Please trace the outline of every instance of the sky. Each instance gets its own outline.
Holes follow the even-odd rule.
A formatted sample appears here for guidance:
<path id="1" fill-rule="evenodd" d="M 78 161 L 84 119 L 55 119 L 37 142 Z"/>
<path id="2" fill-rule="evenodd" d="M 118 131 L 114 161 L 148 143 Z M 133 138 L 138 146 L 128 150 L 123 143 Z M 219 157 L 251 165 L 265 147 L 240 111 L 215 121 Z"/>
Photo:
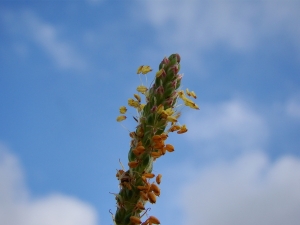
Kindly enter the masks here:
<path id="1" fill-rule="evenodd" d="M 146 76 L 149 86 L 162 59 L 173 53 L 179 53 L 181 57 L 182 89 L 188 88 L 197 94 L 196 102 L 201 110 L 183 109 L 180 123 L 187 126 L 188 132 L 181 135 L 170 135 L 169 142 L 175 146 L 175 151 L 154 162 L 154 173 L 162 173 L 161 195 L 148 213 L 157 217 L 162 224 L 191 225 L 257 225 L 297 225 L 300 218 L 300 91 L 300 1 L 295 0 L 215 1 L 190 0 L 180 1 L 157 0 L 123 1 L 119 0 L 45 1 L 0 0 L 0 225 L 102 225 L 113 224 L 110 212 L 115 213 L 116 205 L 113 193 L 119 192 L 119 185 L 115 175 L 117 169 L 121 169 L 119 159 L 126 168 L 130 139 L 127 130 L 134 131 L 136 124 L 130 117 L 121 124 L 116 122 L 120 106 L 127 104 L 141 82 L 136 72 L 139 65 L 150 65 L 154 71 Z"/>

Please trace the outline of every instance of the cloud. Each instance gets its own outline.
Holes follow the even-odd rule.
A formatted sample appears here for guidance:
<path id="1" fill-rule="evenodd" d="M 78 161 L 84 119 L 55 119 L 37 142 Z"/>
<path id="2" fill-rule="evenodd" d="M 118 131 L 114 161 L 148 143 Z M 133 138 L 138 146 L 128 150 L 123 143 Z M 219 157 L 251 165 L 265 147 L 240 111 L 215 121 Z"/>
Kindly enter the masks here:
<path id="1" fill-rule="evenodd" d="M 299 52 L 300 29 L 298 23 L 300 17 L 297 9 L 300 5 L 298 1 L 217 1 L 202 1 L 144 1 L 143 10 L 137 13 L 139 17 L 150 24 L 155 28 L 157 40 L 163 48 L 176 48 L 185 58 L 189 57 L 189 61 L 196 58 L 199 65 L 199 57 L 207 51 L 222 46 L 228 47 L 232 50 L 239 53 L 251 52 L 259 47 L 264 46 L 266 42 L 270 43 L 276 36 L 282 39 L 282 33 L 292 43 Z"/>
<path id="2" fill-rule="evenodd" d="M 275 162 L 271 163 L 267 156 L 261 153 L 251 153 L 243 156 L 231 162 L 227 162 L 217 163 L 206 168 L 200 170 L 196 168 L 190 171 L 186 171 L 187 174 L 193 174 L 192 179 L 186 183 L 181 190 L 181 194 L 182 198 L 178 201 L 185 213 L 184 220 L 184 224 L 199 225 L 203 224 L 210 225 L 237 225 L 241 224 L 246 225 L 262 224 L 267 225 L 279 225 L 283 224 L 292 225 L 298 225 L 300 218 L 299 212 L 300 210 L 300 159 L 290 156 L 285 156 L 280 158 Z"/>
<path id="3" fill-rule="evenodd" d="M 206 154 L 227 154 L 256 149 L 260 149 L 265 145 L 269 135 L 268 127 L 263 116 L 258 113 L 249 105 L 244 100 L 234 99 L 229 101 L 213 104 L 202 104 L 200 112 L 193 112 L 186 115 L 185 119 L 188 126 L 189 131 L 186 136 L 193 142 L 199 144 L 204 147 Z"/>
<path id="4" fill-rule="evenodd" d="M 300 119 L 300 96 L 295 96 L 288 100 L 288 101 L 285 108 L 286 114 L 291 117 L 296 119 Z"/>
<path id="5" fill-rule="evenodd" d="M 82 70 L 86 68 L 87 64 L 85 60 L 78 52 L 75 47 L 71 44 L 69 40 L 63 38 L 61 33 L 61 29 L 58 29 L 54 24 L 48 23 L 44 21 L 31 11 L 22 11 L 18 14 L 13 12 L 8 12 L 4 11 L 2 18 L 10 29 L 12 31 L 17 35 L 24 37 L 28 40 L 32 42 L 46 53 L 54 62 L 59 68 L 67 69 Z M 21 43 L 16 43 L 19 45 Z"/>
<path id="6" fill-rule="evenodd" d="M 52 194 L 46 197 L 32 198 L 25 185 L 23 173 L 17 158 L 9 152 L 9 151 L 4 145 L 0 145 L 0 181 L 1 179 L 0 188 L 0 224 L 7 225 L 88 225 L 97 225 L 97 215 L 95 209 L 88 204 L 74 197 L 71 197 L 60 194 Z"/>

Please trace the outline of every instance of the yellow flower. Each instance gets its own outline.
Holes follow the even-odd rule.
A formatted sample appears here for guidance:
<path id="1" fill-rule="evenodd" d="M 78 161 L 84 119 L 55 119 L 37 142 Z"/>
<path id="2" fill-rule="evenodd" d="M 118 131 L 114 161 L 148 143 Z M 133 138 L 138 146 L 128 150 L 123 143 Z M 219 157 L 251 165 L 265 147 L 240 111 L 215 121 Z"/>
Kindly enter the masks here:
<path id="1" fill-rule="evenodd" d="M 137 72 L 137 74 L 140 74 L 142 71 L 143 65 L 141 66 L 139 66 Z"/>
<path id="2" fill-rule="evenodd" d="M 145 94 L 148 89 L 146 86 L 141 85 L 137 87 L 137 91 L 143 94 Z"/>
<path id="3" fill-rule="evenodd" d="M 161 103 L 157 108 L 158 109 L 156 109 L 158 114 L 160 114 L 164 111 L 164 107 Z"/>
<path id="4" fill-rule="evenodd" d="M 173 115 L 177 120 L 181 115 L 180 111 L 179 113 L 178 111 L 177 113 Z"/>
<path id="5" fill-rule="evenodd" d="M 138 108 L 139 113 L 141 111 L 142 111 L 146 104 L 140 104 Z"/>
<path id="6" fill-rule="evenodd" d="M 143 73 L 141 74 L 147 74 L 147 73 L 152 71 L 152 68 L 149 66 L 145 66 L 143 65 L 139 67 L 137 71 L 137 74 Z"/>
<path id="7" fill-rule="evenodd" d="M 190 96 L 190 92 L 188 88 L 186 89 L 186 93 L 189 97 Z"/>
<path id="8" fill-rule="evenodd" d="M 192 97 L 196 99 L 197 97 L 194 91 L 192 91 L 191 94 Z"/>
<path id="9" fill-rule="evenodd" d="M 160 77 L 163 73 L 165 73 L 164 69 L 160 69 L 156 74 L 156 77 Z"/>
<path id="10" fill-rule="evenodd" d="M 171 108 L 169 108 L 165 110 L 165 113 L 169 116 L 170 116 L 174 114 L 174 110 Z"/>
<path id="11" fill-rule="evenodd" d="M 194 98 L 195 100 L 197 97 L 194 91 L 189 91 L 188 87 L 186 90 L 187 95 Z"/>
<path id="12" fill-rule="evenodd" d="M 162 118 L 167 118 L 168 116 L 168 115 L 165 110 L 162 110 L 161 115 Z"/>
<path id="13" fill-rule="evenodd" d="M 187 99 L 185 95 L 183 90 L 179 91 L 178 94 L 179 98 L 181 98 L 183 100 Z"/>
<path id="14" fill-rule="evenodd" d="M 122 115 L 118 116 L 116 120 L 119 122 L 120 122 L 126 119 L 127 117 L 125 115 Z"/>
<path id="15" fill-rule="evenodd" d="M 147 74 L 147 73 L 152 71 L 152 68 L 149 66 L 144 66 L 142 69 L 142 74 Z"/>
<path id="16" fill-rule="evenodd" d="M 134 97 L 139 101 L 137 102 L 141 102 L 141 98 L 138 94 L 134 94 Z"/>
<path id="17" fill-rule="evenodd" d="M 198 111 L 199 108 L 197 104 L 196 104 L 191 100 L 186 98 L 185 100 L 184 98 L 184 101 L 185 105 L 190 107 L 194 109 L 197 109 Z"/>
<path id="18" fill-rule="evenodd" d="M 121 114 L 125 114 L 127 110 L 128 109 L 124 106 L 121 106 L 119 110 Z"/>
<path id="19" fill-rule="evenodd" d="M 163 118 L 166 118 L 174 114 L 174 110 L 171 108 L 169 108 L 165 110 L 162 110 L 161 115 Z"/>
<path id="20" fill-rule="evenodd" d="M 199 109 L 198 105 L 197 105 L 191 100 L 187 98 L 182 90 L 178 92 L 178 94 L 179 98 L 180 98 L 184 101 L 185 105 L 190 107 L 194 109 Z M 188 91 L 190 90 L 187 89 L 187 93 L 192 93 Z"/>
<path id="21" fill-rule="evenodd" d="M 134 100 L 135 99 L 128 99 L 128 105 L 134 107 L 135 108 L 139 107 L 139 102 Z"/>
<path id="22" fill-rule="evenodd" d="M 167 121 L 172 122 L 177 122 L 177 119 L 175 117 L 171 116 L 167 116 Z"/>

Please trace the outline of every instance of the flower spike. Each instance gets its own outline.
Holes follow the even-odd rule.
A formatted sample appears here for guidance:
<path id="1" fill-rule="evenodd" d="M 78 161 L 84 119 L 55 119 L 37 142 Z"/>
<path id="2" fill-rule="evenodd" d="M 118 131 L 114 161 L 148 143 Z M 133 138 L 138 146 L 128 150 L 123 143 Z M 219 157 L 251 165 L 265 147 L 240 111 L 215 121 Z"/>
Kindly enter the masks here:
<path id="1" fill-rule="evenodd" d="M 189 97 L 196 98 L 196 94 L 186 88 L 186 92 L 179 90 L 182 78 L 182 75 L 178 74 L 180 67 L 180 58 L 179 54 L 173 54 L 162 60 L 154 77 L 153 85 L 148 88 L 142 84 L 138 86 L 136 90 L 144 96 L 135 93 L 133 98 L 128 98 L 128 105 L 136 109 L 137 115 L 133 116 L 137 124 L 135 131 L 129 131 L 130 140 L 130 149 L 128 153 L 128 171 L 124 168 L 117 170 L 116 176 L 119 182 L 120 192 L 116 195 L 117 205 L 117 209 L 113 219 L 116 225 L 132 225 L 136 224 L 147 225 L 161 224 L 155 216 L 150 216 L 145 220 L 142 221 L 142 217 L 146 214 L 147 210 L 145 206 L 148 203 L 155 204 L 160 196 L 161 191 L 158 185 L 161 183 L 162 174 L 154 174 L 152 171 L 154 162 L 166 156 L 175 149 L 173 145 L 165 143 L 170 133 L 181 134 L 187 132 L 186 126 L 178 123 L 181 113 L 180 106 L 187 106 L 194 109 L 200 109 Z M 150 66 L 143 65 L 137 68 L 137 74 L 147 74 L 153 70 Z M 121 106 L 119 110 L 121 115 L 117 116 L 117 121 L 120 122 L 126 119 L 125 113 L 127 112 L 126 106 Z M 179 103 L 180 100 L 185 104 Z"/>

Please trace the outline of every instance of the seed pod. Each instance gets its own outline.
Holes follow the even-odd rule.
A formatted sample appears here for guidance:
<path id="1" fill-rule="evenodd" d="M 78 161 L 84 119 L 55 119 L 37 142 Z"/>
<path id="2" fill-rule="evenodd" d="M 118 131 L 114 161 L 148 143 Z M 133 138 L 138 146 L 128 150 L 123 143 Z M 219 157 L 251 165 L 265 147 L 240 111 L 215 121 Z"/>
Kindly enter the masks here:
<path id="1" fill-rule="evenodd" d="M 163 133 L 159 136 L 163 139 L 161 140 L 166 140 L 168 137 L 168 135 L 164 133 Z"/>
<path id="2" fill-rule="evenodd" d="M 135 161 L 132 161 L 128 163 L 128 165 L 130 168 L 134 168 L 138 166 L 139 162 Z"/>
<path id="3" fill-rule="evenodd" d="M 150 152 L 151 156 L 157 158 L 161 156 L 163 154 L 160 152 L 151 152 L 151 154 Z"/>
<path id="4" fill-rule="evenodd" d="M 165 149 L 169 152 L 173 152 L 174 150 L 174 146 L 170 144 L 165 144 L 167 145 L 163 148 Z"/>
<path id="5" fill-rule="evenodd" d="M 160 195 L 160 190 L 158 186 L 156 184 L 152 183 L 150 187 L 150 191 L 151 189 L 157 197 L 158 196 Z"/>
<path id="6" fill-rule="evenodd" d="M 152 192 L 148 192 L 147 195 L 149 199 L 150 203 L 154 204 L 155 202 L 156 204 L 156 197 L 154 193 Z"/>
<path id="7" fill-rule="evenodd" d="M 142 202 L 139 201 L 136 205 L 136 208 L 140 210 L 145 210 L 145 208 Z"/>
<path id="8" fill-rule="evenodd" d="M 137 151 L 142 153 L 143 152 L 145 151 L 145 147 L 141 145 L 136 148 Z"/>
<path id="9" fill-rule="evenodd" d="M 151 215 L 148 219 L 149 222 L 153 224 L 160 224 L 160 222 L 156 217 L 152 216 Z"/>
<path id="10" fill-rule="evenodd" d="M 140 152 L 136 149 L 132 150 L 132 152 L 137 156 L 141 155 L 143 153 L 141 152 Z"/>
<path id="11" fill-rule="evenodd" d="M 142 190 L 148 190 L 148 187 L 146 186 L 137 186 L 137 189 Z"/>
<path id="12" fill-rule="evenodd" d="M 137 224 L 141 224 L 142 223 L 140 219 L 141 218 L 139 218 L 135 216 L 131 216 L 130 219 L 131 223 Z"/>
<path id="13" fill-rule="evenodd" d="M 152 138 L 152 140 L 156 142 L 156 141 L 160 141 L 162 139 L 160 135 L 154 135 Z"/>
<path id="14" fill-rule="evenodd" d="M 160 174 L 158 174 L 156 178 L 156 183 L 159 184 L 161 183 L 161 179 L 162 175 Z"/>
<path id="15" fill-rule="evenodd" d="M 151 178 L 155 177 L 155 174 L 151 173 L 144 173 L 143 176 L 147 178 Z"/>
<path id="16" fill-rule="evenodd" d="M 143 200 L 146 201 L 148 200 L 148 197 L 146 193 L 142 191 L 140 191 L 140 195 Z"/>

